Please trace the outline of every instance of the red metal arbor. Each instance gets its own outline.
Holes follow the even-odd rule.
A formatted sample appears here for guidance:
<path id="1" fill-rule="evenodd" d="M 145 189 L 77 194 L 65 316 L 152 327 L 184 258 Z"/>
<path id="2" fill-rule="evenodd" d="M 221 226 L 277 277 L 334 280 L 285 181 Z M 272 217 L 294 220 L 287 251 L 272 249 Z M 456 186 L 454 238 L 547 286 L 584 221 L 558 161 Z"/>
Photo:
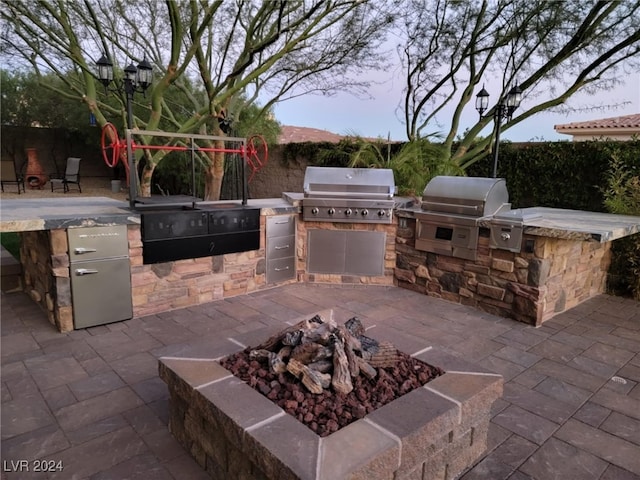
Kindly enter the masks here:
<path id="1" fill-rule="evenodd" d="M 249 182 L 252 180 L 256 172 L 263 168 L 268 159 L 268 146 L 263 136 L 255 135 L 249 138 L 238 148 L 197 147 L 196 151 L 240 154 L 251 171 Z M 120 161 L 124 164 L 126 172 L 127 183 L 129 183 L 129 164 L 127 160 L 127 143 L 126 139 L 120 139 L 116 127 L 110 123 L 106 123 L 102 129 L 101 144 L 104 162 L 111 168 L 115 168 Z M 138 145 L 131 139 L 131 151 L 141 149 L 171 151 L 191 151 L 192 147 L 175 145 L 171 146 L 149 145 Z M 224 137 L 219 138 L 224 141 Z"/>

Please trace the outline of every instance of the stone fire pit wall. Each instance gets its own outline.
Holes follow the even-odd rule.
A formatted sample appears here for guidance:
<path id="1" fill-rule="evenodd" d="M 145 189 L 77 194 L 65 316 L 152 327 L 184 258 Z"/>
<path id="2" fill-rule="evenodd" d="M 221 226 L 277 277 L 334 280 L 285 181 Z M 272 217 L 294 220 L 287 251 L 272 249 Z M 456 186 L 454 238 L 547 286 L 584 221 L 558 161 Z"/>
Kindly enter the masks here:
<path id="1" fill-rule="evenodd" d="M 174 436 L 212 478 L 238 479 L 309 480 L 324 479 L 399 480 L 403 479 L 444 480 L 454 479 L 476 462 L 486 450 L 491 406 L 502 393 L 502 376 L 483 372 L 455 357 L 428 348 L 413 356 L 448 371 L 444 375 L 405 395 L 327 437 L 321 438 L 293 417 L 220 366 L 218 359 L 162 357 L 159 362 L 160 377 L 167 383 L 170 394 L 170 430 Z"/>

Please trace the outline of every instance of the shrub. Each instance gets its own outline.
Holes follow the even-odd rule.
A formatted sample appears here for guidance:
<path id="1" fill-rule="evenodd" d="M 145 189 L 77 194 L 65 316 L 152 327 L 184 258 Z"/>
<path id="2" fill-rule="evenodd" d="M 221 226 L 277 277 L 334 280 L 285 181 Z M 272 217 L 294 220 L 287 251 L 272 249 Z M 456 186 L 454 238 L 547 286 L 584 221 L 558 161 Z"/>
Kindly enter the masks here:
<path id="1" fill-rule="evenodd" d="M 608 211 L 615 214 L 636 215 L 640 216 L 640 160 L 636 157 L 628 157 L 613 144 L 610 148 L 611 161 L 607 177 L 606 187 L 603 189 L 604 203 Z M 612 245 L 612 261 L 609 271 L 607 286 L 609 292 L 616 295 L 631 295 L 635 300 L 640 300 L 640 233 L 614 241 Z"/>

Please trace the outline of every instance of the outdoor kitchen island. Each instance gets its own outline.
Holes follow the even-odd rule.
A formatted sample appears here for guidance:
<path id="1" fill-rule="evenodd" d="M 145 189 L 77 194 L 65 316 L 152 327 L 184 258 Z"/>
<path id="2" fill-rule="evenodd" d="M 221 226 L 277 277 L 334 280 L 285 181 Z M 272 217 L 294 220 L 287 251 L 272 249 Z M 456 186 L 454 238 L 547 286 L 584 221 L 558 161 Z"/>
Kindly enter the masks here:
<path id="1" fill-rule="evenodd" d="M 142 228 L 144 213 L 131 210 L 125 202 L 101 197 L 73 197 L 56 199 L 14 199 L 2 201 L 0 232 L 19 232 L 21 237 L 21 260 L 25 292 L 46 311 L 50 321 L 60 332 L 154 314 L 246 293 L 262 288 L 296 281 L 295 250 L 295 230 L 298 209 L 280 199 L 250 200 L 245 207 L 238 202 L 201 202 L 197 209 L 173 209 L 174 216 L 151 215 L 150 226 L 170 232 L 170 242 L 154 249 L 172 256 L 177 249 L 183 258 L 172 261 L 145 261 Z M 256 213 L 260 216 L 248 226 L 255 239 L 238 238 L 233 223 L 242 224 Z M 204 241 L 213 252 L 205 254 L 197 249 Z M 208 235 L 206 223 L 209 219 L 216 227 Z M 204 224 L 203 235 L 191 235 L 193 229 L 202 229 Z M 217 240 L 220 232 L 233 241 Z M 215 255 L 219 244 L 225 249 L 223 253 Z M 175 245 L 182 237 L 186 245 Z M 203 214 L 194 221 L 194 212 Z M 186 258 L 191 248 L 194 258 Z M 165 241 L 152 238 L 148 243 Z M 275 248 L 270 253 L 266 245 Z"/>
<path id="2" fill-rule="evenodd" d="M 281 198 L 249 200 L 245 210 L 238 202 L 204 202 L 196 208 L 175 211 L 188 220 L 180 220 L 180 228 L 201 233 L 191 259 L 191 240 L 175 239 L 162 214 L 150 216 L 161 235 L 146 240 L 166 244 L 166 249 L 145 262 L 142 213 L 128 208 L 127 203 L 100 197 L 4 200 L 1 205 L 0 232 L 20 232 L 22 240 L 21 260 L 26 293 L 46 311 L 51 322 L 61 331 L 145 316 L 234 296 L 281 284 L 300 282 L 320 283 L 396 285 L 537 326 L 554 316 L 604 291 L 612 241 L 640 232 L 640 217 L 540 208 L 500 209 L 498 214 L 464 219 L 454 241 L 465 240 L 461 252 L 446 243 L 454 240 L 452 225 L 423 228 L 419 222 L 432 223 L 439 217 L 413 204 L 412 199 L 394 197 L 388 180 L 373 178 L 388 199 L 367 193 L 368 198 L 339 198 L 327 187 L 316 196 L 285 192 Z M 212 240 L 204 222 L 220 221 L 221 212 L 239 210 L 238 223 L 245 223 L 257 237 L 239 242 L 247 250 L 221 254 L 203 252 L 199 242 Z M 88 283 L 95 266 L 84 257 L 91 254 L 85 245 L 76 245 L 76 235 L 119 244 L 102 258 L 91 259 L 110 266 L 119 276 L 95 289 Z M 93 302 L 102 301 L 108 306 L 126 304 L 118 314 Z M 78 273 L 79 286 L 73 294 L 72 271 Z M 167 252 L 174 256 L 177 249 L 182 258 L 165 262 Z M 82 305 L 84 318 L 77 318 L 76 310 Z M 234 250 L 236 242 L 219 242 Z M 333 189 L 341 193 L 346 187 L 334 184 Z M 324 208 L 331 218 L 318 218 Z M 117 295 L 117 301 L 109 301 L 106 293 Z M 344 215 L 342 222 L 332 217 L 338 214 Z M 259 209 L 258 226 L 253 214 Z"/>
<path id="3" fill-rule="evenodd" d="M 397 267 L 394 275 L 398 286 L 451 301 L 475 307 L 490 313 L 538 326 L 555 315 L 605 291 L 612 241 L 640 232 L 640 217 L 539 207 L 512 210 L 512 215 L 520 220 L 519 225 L 502 225 L 490 216 L 476 219 L 477 242 L 472 253 L 463 258 L 442 250 L 438 253 L 416 247 L 420 218 L 425 212 L 419 207 L 397 210 L 398 224 L 396 243 Z M 516 248 L 500 248 L 496 246 L 495 231 L 509 240 L 514 228 L 521 228 L 521 241 Z M 436 242 L 447 242 L 447 236 L 442 234 Z M 446 231 L 446 226 L 439 231 Z"/>

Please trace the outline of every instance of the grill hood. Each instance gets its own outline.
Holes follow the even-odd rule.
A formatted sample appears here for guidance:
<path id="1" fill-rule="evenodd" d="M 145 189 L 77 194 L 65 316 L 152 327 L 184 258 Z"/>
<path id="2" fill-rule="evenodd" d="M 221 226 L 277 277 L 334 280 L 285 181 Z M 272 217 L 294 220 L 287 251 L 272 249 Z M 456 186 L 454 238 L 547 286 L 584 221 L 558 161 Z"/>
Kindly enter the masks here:
<path id="1" fill-rule="evenodd" d="M 377 199 L 392 199 L 396 189 L 392 170 L 388 169 L 362 168 L 318 167 L 306 167 L 303 185 L 303 192 L 305 197 L 323 197 Z"/>
<path id="2" fill-rule="evenodd" d="M 422 210 L 445 214 L 464 215 L 472 217 L 481 217 L 493 215 L 499 211 L 510 207 L 507 188 L 505 180 L 500 178 L 489 178 L 442 176 L 436 176 L 428 183 L 424 190 L 422 200 Z"/>

